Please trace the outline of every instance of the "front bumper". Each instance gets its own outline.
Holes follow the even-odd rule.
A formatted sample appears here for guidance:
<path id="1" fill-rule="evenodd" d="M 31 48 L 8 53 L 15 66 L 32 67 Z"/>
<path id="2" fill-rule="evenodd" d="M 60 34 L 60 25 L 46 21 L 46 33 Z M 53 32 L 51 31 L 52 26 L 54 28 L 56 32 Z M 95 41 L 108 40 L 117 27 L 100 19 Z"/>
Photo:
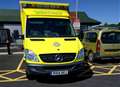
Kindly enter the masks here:
<path id="1" fill-rule="evenodd" d="M 68 73 L 67 76 L 73 76 L 79 74 L 80 75 L 81 73 L 81 76 L 90 71 L 91 71 L 90 68 L 90 66 L 85 62 L 79 62 L 77 63 L 68 64 L 64 64 L 60 65 L 62 64 L 56 65 L 39 65 L 27 64 L 27 71 L 29 74 L 30 75 L 35 76 L 39 75 L 44 76 L 54 76 L 50 74 L 52 73 L 50 72 L 57 71 L 66 71 L 67 69 Z M 59 76 L 63 76 L 61 75 L 56 75 Z"/>

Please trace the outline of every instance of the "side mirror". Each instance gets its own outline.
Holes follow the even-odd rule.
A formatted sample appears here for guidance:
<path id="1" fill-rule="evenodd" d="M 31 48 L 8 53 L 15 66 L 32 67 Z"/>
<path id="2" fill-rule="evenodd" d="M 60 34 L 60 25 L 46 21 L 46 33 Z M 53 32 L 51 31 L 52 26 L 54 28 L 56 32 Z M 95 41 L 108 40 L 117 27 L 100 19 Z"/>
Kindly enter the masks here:
<path id="1" fill-rule="evenodd" d="M 84 36 L 84 32 L 81 30 L 78 35 L 77 35 L 80 40 L 82 41 Z"/>
<path id="2" fill-rule="evenodd" d="M 77 35 L 77 37 L 78 37 L 81 42 L 82 40 L 82 39 L 81 35 Z"/>
<path id="3" fill-rule="evenodd" d="M 78 35 L 77 36 L 81 42 L 83 39 L 84 35 L 85 34 L 81 33 Z"/>
<path id="4" fill-rule="evenodd" d="M 24 35 L 19 35 L 19 39 L 20 39 L 24 40 Z"/>

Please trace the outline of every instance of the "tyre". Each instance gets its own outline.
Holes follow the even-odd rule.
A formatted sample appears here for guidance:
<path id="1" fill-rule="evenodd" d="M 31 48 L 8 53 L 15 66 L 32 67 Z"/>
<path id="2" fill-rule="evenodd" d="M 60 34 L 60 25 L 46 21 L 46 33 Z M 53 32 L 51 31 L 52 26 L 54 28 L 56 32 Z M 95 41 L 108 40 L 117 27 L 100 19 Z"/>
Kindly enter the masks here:
<path id="1" fill-rule="evenodd" d="M 87 79 L 92 77 L 93 75 L 93 71 L 90 69 L 85 71 L 81 74 L 76 75 L 76 78 L 79 79 Z"/>
<path id="2" fill-rule="evenodd" d="M 26 76 L 28 80 L 34 80 L 34 79 L 33 75 L 29 74 L 28 70 L 27 72 L 26 70 Z"/>

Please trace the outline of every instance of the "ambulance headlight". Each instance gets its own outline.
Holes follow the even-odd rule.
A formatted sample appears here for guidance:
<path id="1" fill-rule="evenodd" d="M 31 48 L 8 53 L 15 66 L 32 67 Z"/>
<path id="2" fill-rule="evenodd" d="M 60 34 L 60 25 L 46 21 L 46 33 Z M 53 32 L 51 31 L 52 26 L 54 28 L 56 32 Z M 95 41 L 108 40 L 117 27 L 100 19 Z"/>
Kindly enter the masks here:
<path id="1" fill-rule="evenodd" d="M 78 53 L 77 58 L 84 58 L 84 49 L 81 49 Z"/>
<path id="2" fill-rule="evenodd" d="M 24 50 L 25 55 L 24 53 L 25 60 L 26 59 L 31 61 L 38 62 L 39 61 L 37 57 L 37 55 L 35 55 L 33 51 L 29 50 Z"/>

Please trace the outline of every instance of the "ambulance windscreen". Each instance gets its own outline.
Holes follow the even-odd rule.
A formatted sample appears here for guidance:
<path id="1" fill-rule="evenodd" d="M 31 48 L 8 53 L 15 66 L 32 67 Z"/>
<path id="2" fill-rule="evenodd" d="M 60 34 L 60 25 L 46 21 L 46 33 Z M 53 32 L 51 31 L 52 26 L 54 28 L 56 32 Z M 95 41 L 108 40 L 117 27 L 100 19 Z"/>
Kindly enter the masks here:
<path id="1" fill-rule="evenodd" d="M 71 24 L 69 19 L 58 19 L 44 18 L 29 18 L 27 21 L 26 38 L 27 37 L 31 38 L 36 37 L 74 37 L 75 35 L 74 30 L 72 26 L 72 24 Z"/>

